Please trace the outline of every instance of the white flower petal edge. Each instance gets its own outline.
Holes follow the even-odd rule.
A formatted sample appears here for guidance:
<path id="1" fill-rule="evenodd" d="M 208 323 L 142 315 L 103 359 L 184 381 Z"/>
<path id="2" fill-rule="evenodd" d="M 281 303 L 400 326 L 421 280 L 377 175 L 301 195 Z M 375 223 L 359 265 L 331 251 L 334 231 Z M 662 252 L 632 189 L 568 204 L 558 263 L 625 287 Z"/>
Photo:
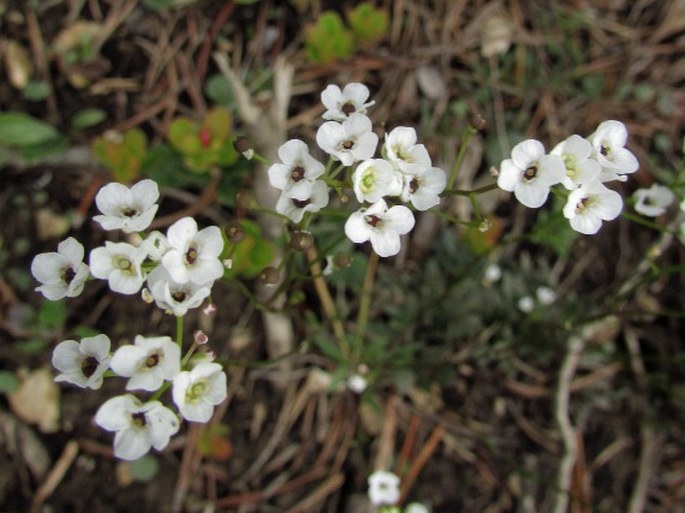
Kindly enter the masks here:
<path id="1" fill-rule="evenodd" d="M 346 236 L 353 242 L 358 243 L 370 241 L 373 249 L 380 257 L 387 257 L 395 255 L 401 250 L 401 243 L 400 236 L 409 232 L 414 226 L 415 220 L 411 210 L 404 206 L 398 205 L 388 208 L 386 202 L 382 199 L 369 207 L 361 209 L 351 214 L 346 223 L 344 228 Z"/>
<path id="2" fill-rule="evenodd" d="M 124 294 L 134 294 L 139 291 L 144 281 L 144 277 L 141 267 L 142 263 L 146 257 L 146 250 L 139 248 L 127 243 L 114 243 L 106 240 L 104 247 L 95 248 L 90 254 L 90 265 L 91 273 L 97 278 L 107 280 L 111 290 Z"/>
<path id="3" fill-rule="evenodd" d="M 192 370 L 179 373 L 173 381 L 172 397 L 182 416 L 188 421 L 201 422 L 209 422 L 215 406 L 223 402 L 227 395 L 226 375 L 223 371 L 222 366 L 216 363 L 203 363 L 196 364 Z"/>
<path id="4" fill-rule="evenodd" d="M 42 253 L 35 256 L 31 265 L 31 273 L 42 285 L 34 290 L 41 292 L 48 300 L 56 300 L 66 297 L 77 297 L 83 290 L 85 282 L 89 275 L 89 267 L 83 262 L 84 254 L 84 246 L 71 236 L 58 244 L 58 252 Z"/>
<path id="5" fill-rule="evenodd" d="M 602 167 L 601 181 L 605 182 L 617 179 L 624 179 L 623 175 L 633 173 L 638 170 L 639 166 L 638 160 L 629 150 L 624 147 L 627 141 L 628 133 L 626 127 L 622 122 L 614 120 L 608 120 L 601 123 L 596 130 L 588 139 L 593 147 L 593 157 L 599 162 Z"/>
<path id="6" fill-rule="evenodd" d="M 144 230 L 150 225 L 158 208 L 159 191 L 158 186 L 153 180 L 145 179 L 133 185 L 130 189 L 121 183 L 110 183 L 99 190 L 95 199 L 96 205 L 102 214 L 92 217 L 97 222 L 106 230 L 120 229 L 126 233 L 130 233 Z"/>
<path id="7" fill-rule="evenodd" d="M 66 340 L 58 344 L 55 348 L 52 355 L 52 364 L 60 373 L 55 378 L 55 382 L 67 382 L 83 388 L 89 388 L 95 390 L 99 389 L 102 385 L 104 373 L 108 370 L 111 358 L 110 351 L 110 340 L 104 333 L 96 336 L 83 338 L 80 343 L 73 340 Z"/>
<path id="8" fill-rule="evenodd" d="M 622 212 L 623 201 L 619 193 L 608 188 L 598 181 L 580 186 L 569 194 L 566 204 L 563 209 L 563 214 L 570 222 L 572 228 L 581 233 L 589 235 L 598 233 L 603 221 L 613 220 Z"/>
<path id="9" fill-rule="evenodd" d="M 275 206 L 275 210 L 279 213 L 288 217 L 292 222 L 297 223 L 302 221 L 305 212 L 317 212 L 328 205 L 329 199 L 328 185 L 322 180 L 317 180 L 312 183 L 311 197 L 303 200 L 298 200 L 283 194 L 281 194 Z"/>
<path id="10" fill-rule="evenodd" d="M 219 258 L 223 248 L 223 239 L 220 229 L 216 226 L 211 226 L 198 231 L 197 223 L 192 217 L 185 217 L 170 226 L 167 232 L 167 240 L 169 248 L 160 260 L 175 282 L 184 283 L 191 281 L 198 284 L 204 284 L 214 281 L 223 276 L 224 268 Z"/>
<path id="11" fill-rule="evenodd" d="M 665 213 L 667 208 L 672 204 L 675 199 L 675 194 L 667 187 L 656 183 L 647 189 L 643 188 L 635 191 L 633 195 L 635 202 L 634 208 L 640 214 L 651 217 L 656 217 Z"/>
<path id="12" fill-rule="evenodd" d="M 371 503 L 376 506 L 389 505 L 394 505 L 400 500 L 400 478 L 392 472 L 379 470 L 371 474 L 368 479 L 368 496 Z"/>
<path id="13" fill-rule="evenodd" d="M 167 446 L 171 436 L 177 432 L 180 426 L 176 415 L 158 401 L 151 401 L 144 403 L 131 394 L 114 397 L 105 402 L 98 410 L 95 417 L 95 423 L 106 430 L 115 432 L 114 445 L 114 453 L 116 457 L 126 460 L 135 460 L 143 456 L 153 447 L 157 450 L 162 450 Z"/>
<path id="14" fill-rule="evenodd" d="M 351 114 L 356 113 L 366 114 L 367 108 L 375 104 L 375 101 L 366 102 L 370 95 L 369 90 L 364 84 L 358 83 L 348 83 L 342 91 L 337 85 L 328 85 L 321 94 L 321 100 L 327 110 L 322 116 L 324 120 L 343 121 Z"/>
<path id="15" fill-rule="evenodd" d="M 371 120 L 363 114 L 354 113 L 341 123 L 329 121 L 322 124 L 317 131 L 316 138 L 317 143 L 322 150 L 339 160 L 343 165 L 348 166 L 356 162 L 371 158 L 375 152 L 379 137 L 372 130 Z"/>
<path id="16" fill-rule="evenodd" d="M 133 345 L 125 345 L 118 348 L 111 359 L 110 366 L 115 373 L 121 376 L 130 378 L 126 386 L 126 390 L 138 390 L 155 391 L 159 389 L 165 380 L 172 380 L 180 371 L 180 349 L 176 343 L 172 341 L 170 337 L 166 336 L 148 338 L 137 335 Z"/>

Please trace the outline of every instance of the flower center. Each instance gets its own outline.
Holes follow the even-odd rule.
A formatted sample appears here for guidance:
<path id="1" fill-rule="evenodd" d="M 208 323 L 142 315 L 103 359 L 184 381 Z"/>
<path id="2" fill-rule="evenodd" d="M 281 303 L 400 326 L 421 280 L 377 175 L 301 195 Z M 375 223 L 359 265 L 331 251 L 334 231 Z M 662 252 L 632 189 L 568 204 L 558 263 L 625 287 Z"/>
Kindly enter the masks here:
<path id="1" fill-rule="evenodd" d="M 161 357 L 160 353 L 156 352 L 151 354 L 145 359 L 144 366 L 150 369 L 158 365 L 160 361 Z"/>
<path id="2" fill-rule="evenodd" d="M 72 267 L 71 266 L 64 269 L 63 270 L 61 274 L 61 278 L 68 286 L 76 276 L 76 273 Z"/>
<path id="3" fill-rule="evenodd" d="M 419 188 L 419 184 L 420 186 L 418 179 L 415 177 L 410 181 L 409 186 L 409 190 L 411 194 L 414 194 Z"/>
<path id="4" fill-rule="evenodd" d="M 535 178 L 538 172 L 538 168 L 536 164 L 534 164 L 530 166 L 525 170 L 523 175 L 524 179 L 528 180 L 529 181 Z"/>
<path id="5" fill-rule="evenodd" d="M 344 114 L 348 116 L 356 111 L 356 108 L 352 101 L 348 101 L 340 107 L 340 109 Z"/>
<path id="6" fill-rule="evenodd" d="M 136 208 L 130 207 L 126 207 L 121 210 L 121 213 L 123 216 L 131 218 L 139 214 L 139 212 Z"/>
<path id="7" fill-rule="evenodd" d="M 84 376 L 87 378 L 91 377 L 97 369 L 98 363 L 97 359 L 93 356 L 85 357 L 81 363 L 81 370 Z"/>
<path id="8" fill-rule="evenodd" d="M 590 206 L 591 202 L 591 198 L 589 197 L 585 197 L 578 202 L 575 209 L 575 213 L 579 215 L 580 214 L 581 214 Z"/>
<path id="9" fill-rule="evenodd" d="M 611 147 L 604 141 L 602 141 L 600 147 L 600 153 L 605 157 L 609 158 L 609 154 L 611 153 Z"/>
<path id="10" fill-rule="evenodd" d="M 311 203 L 311 199 L 306 199 L 302 200 L 292 199 L 292 202 L 294 206 L 301 209 L 304 208 Z"/>
<path id="11" fill-rule="evenodd" d="M 410 163 L 414 161 L 411 155 L 411 154 L 406 151 L 405 152 L 405 148 L 398 144 L 393 147 L 393 150 L 396 155 L 398 159 L 408 163 Z"/>
<path id="12" fill-rule="evenodd" d="M 297 165 L 291 172 L 290 176 L 292 181 L 297 183 L 298 182 L 305 178 L 305 172 L 304 168 L 300 165 Z"/>
<path id="13" fill-rule="evenodd" d="M 139 428 L 145 427 L 147 423 L 145 415 L 143 412 L 136 412 L 131 415 L 133 425 Z"/>
<path id="14" fill-rule="evenodd" d="M 356 141 L 352 140 L 347 140 L 342 142 L 338 145 L 338 150 L 342 151 L 343 150 L 351 150 L 354 146 Z"/>
<path id="15" fill-rule="evenodd" d="M 366 193 L 370 192 L 373 188 L 375 184 L 377 177 L 377 172 L 375 168 L 371 167 L 365 170 L 362 176 L 360 183 L 361 192 Z"/>
<path id="16" fill-rule="evenodd" d="M 191 246 L 192 247 L 189 247 L 185 255 L 185 261 L 187 265 L 193 265 L 196 261 L 198 257 L 198 252 L 196 248 Z"/>
<path id="17" fill-rule="evenodd" d="M 379 216 L 373 215 L 366 215 L 364 217 L 366 221 L 369 225 L 373 227 L 377 227 L 382 220 Z"/>
<path id="18" fill-rule="evenodd" d="M 187 295 L 185 291 L 181 290 L 172 293 L 171 296 L 174 300 L 180 303 L 184 301 L 186 299 Z"/>
<path id="19" fill-rule="evenodd" d="M 195 402 L 209 391 L 209 383 L 207 379 L 201 379 L 188 388 L 186 395 L 186 402 Z"/>
<path id="20" fill-rule="evenodd" d="M 119 255 L 115 259 L 114 266 L 120 270 L 125 271 L 132 272 L 133 267 L 132 263 L 129 259 L 124 256 Z"/>
<path id="21" fill-rule="evenodd" d="M 575 156 L 571 154 L 563 154 L 563 159 L 566 169 L 568 178 L 574 178 L 577 172 L 577 164 Z"/>

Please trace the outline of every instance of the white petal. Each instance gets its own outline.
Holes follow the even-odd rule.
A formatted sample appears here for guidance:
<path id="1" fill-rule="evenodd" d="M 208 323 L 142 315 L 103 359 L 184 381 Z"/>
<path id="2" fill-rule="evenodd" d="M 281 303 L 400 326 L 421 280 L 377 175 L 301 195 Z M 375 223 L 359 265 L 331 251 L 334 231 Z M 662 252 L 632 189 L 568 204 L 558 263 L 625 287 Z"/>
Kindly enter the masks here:
<path id="1" fill-rule="evenodd" d="M 121 459 L 129 461 L 138 459 L 149 452 L 152 443 L 150 439 L 150 434 L 148 429 L 139 429 L 132 426 L 118 431 L 117 430 L 114 441 L 114 452 L 115 456 Z"/>
<path id="2" fill-rule="evenodd" d="M 185 217 L 175 222 L 172 226 L 170 226 L 167 232 L 167 239 L 171 247 L 184 251 L 189 243 L 198 231 L 196 221 L 190 217 Z"/>
<path id="3" fill-rule="evenodd" d="M 131 191 L 132 200 L 134 204 L 139 205 L 145 209 L 149 208 L 159 200 L 159 189 L 157 184 L 155 181 L 148 179 L 143 179 L 132 186 Z"/>
<path id="4" fill-rule="evenodd" d="M 129 394 L 116 396 L 104 402 L 97 411 L 94 419 L 95 423 L 104 429 L 110 431 L 116 431 L 124 429 L 130 425 L 130 417 L 129 412 L 135 411 L 140 406 L 140 402 L 133 396 Z"/>
<path id="5" fill-rule="evenodd" d="M 62 254 L 66 259 L 74 265 L 83 261 L 84 257 L 84 246 L 73 237 L 70 237 L 59 243 L 58 248 L 58 253 Z"/>
<path id="6" fill-rule="evenodd" d="M 148 355 L 146 350 L 135 345 L 128 344 L 120 347 L 115 352 L 110 363 L 110 366 L 117 375 L 125 377 L 130 377 L 137 373 L 141 363 Z"/>
<path id="7" fill-rule="evenodd" d="M 400 235 L 396 232 L 391 230 L 383 231 L 375 230 L 370 233 L 370 241 L 375 252 L 381 257 L 387 257 L 395 255 L 400 252 L 401 246 Z"/>
<path id="8" fill-rule="evenodd" d="M 103 186 L 98 192 L 95 198 L 95 202 L 98 209 L 102 214 L 109 215 L 118 215 L 122 206 L 130 206 L 132 203 L 132 197 L 130 189 L 122 184 L 114 182 Z"/>
<path id="9" fill-rule="evenodd" d="M 549 194 L 549 187 L 543 184 L 532 181 L 530 182 L 520 182 L 514 192 L 515 196 L 519 202 L 530 208 L 538 208 L 544 204 Z"/>
<path id="10" fill-rule="evenodd" d="M 364 212 L 360 211 L 352 213 L 347 220 L 344 227 L 345 234 L 353 243 L 362 243 L 368 241 L 370 236 L 371 230 L 364 218 Z"/>
<path id="11" fill-rule="evenodd" d="M 512 159 L 505 159 L 500 165 L 500 169 L 497 181 L 498 187 L 506 191 L 510 192 L 514 191 L 518 183 L 520 183 L 524 170 L 516 166 L 516 165 Z"/>
<path id="12" fill-rule="evenodd" d="M 540 141 L 532 139 L 527 139 L 514 146 L 511 153 L 511 158 L 517 167 L 523 170 L 527 169 L 532 164 L 536 162 L 539 158 L 545 154 L 545 150 L 543 145 Z"/>

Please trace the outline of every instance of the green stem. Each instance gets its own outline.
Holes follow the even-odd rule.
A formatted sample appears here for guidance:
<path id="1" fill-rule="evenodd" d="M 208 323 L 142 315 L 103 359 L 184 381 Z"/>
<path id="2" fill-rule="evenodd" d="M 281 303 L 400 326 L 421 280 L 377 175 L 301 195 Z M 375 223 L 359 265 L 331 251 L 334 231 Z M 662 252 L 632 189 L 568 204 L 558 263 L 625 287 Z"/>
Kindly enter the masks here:
<path id="1" fill-rule="evenodd" d="M 183 339 L 184 316 L 179 316 L 177 317 L 176 318 L 176 342 L 179 348 L 182 349 Z"/>
<path id="2" fill-rule="evenodd" d="M 444 193 L 446 195 L 468 196 L 475 195 L 479 195 L 489 191 L 494 190 L 498 188 L 496 183 L 487 185 L 472 190 L 452 189 L 446 189 Z"/>
<path id="3" fill-rule="evenodd" d="M 354 345 L 354 355 L 359 358 L 364 337 L 367 329 L 370 311 L 371 301 L 371 295 L 373 290 L 377 268 L 379 261 L 379 256 L 373 251 L 369 258 L 366 273 L 363 284 L 362 294 L 360 304 L 357 321 L 357 327 Z"/>
<path id="4" fill-rule="evenodd" d="M 467 125 L 464 133 L 463 139 L 454 163 L 450 171 L 449 179 L 447 183 L 447 189 L 453 189 L 459 169 L 460 169 L 465 155 L 468 144 L 473 135 L 477 133 L 476 129 L 470 125 Z"/>
<path id="5" fill-rule="evenodd" d="M 647 220 L 639 216 L 626 212 L 622 212 L 622 216 L 627 219 L 636 223 L 650 228 L 658 231 L 666 233 L 671 232 L 667 228 L 663 226 Z"/>

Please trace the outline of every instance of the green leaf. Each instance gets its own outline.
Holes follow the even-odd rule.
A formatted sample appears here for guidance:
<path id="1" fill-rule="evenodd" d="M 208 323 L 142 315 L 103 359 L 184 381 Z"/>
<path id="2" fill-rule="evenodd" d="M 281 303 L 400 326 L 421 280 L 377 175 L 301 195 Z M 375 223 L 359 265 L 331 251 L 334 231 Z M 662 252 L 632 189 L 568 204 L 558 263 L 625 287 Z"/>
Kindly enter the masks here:
<path id="1" fill-rule="evenodd" d="M 146 455 L 139 459 L 129 463 L 131 475 L 134 480 L 141 482 L 149 482 L 157 473 L 159 469 L 159 464 L 156 458 L 150 455 Z"/>
<path id="2" fill-rule="evenodd" d="M 0 373 L 0 393 L 8 393 L 12 392 L 17 389 L 19 385 L 19 381 L 15 374 L 9 371 L 2 370 Z"/>
<path id="3" fill-rule="evenodd" d="M 38 319 L 41 326 L 47 328 L 52 329 L 56 328 L 61 329 L 64 325 L 66 318 L 66 308 L 64 299 L 57 301 L 44 301 L 41 306 L 40 310 L 38 314 Z"/>
<path id="4" fill-rule="evenodd" d="M 97 125 L 103 122 L 108 117 L 104 110 L 92 108 L 82 110 L 75 114 L 71 120 L 72 127 L 78 129 L 83 129 Z"/>
<path id="5" fill-rule="evenodd" d="M 239 221 L 245 233 L 245 239 L 236 245 L 231 257 L 232 261 L 232 268 L 226 271 L 227 276 L 239 274 L 247 278 L 255 278 L 273 259 L 275 252 L 273 244 L 261 234 L 261 230 L 258 224 L 246 219 Z M 227 243 L 225 252 L 229 252 L 233 246 Z"/>
<path id="6" fill-rule="evenodd" d="M 320 64 L 328 64 L 337 60 L 348 58 L 353 54 L 355 48 L 354 37 L 353 33 L 347 29 L 339 15 L 333 11 L 325 11 L 313 25 L 308 26 L 305 30 L 305 44 L 307 57 L 313 62 Z"/>
<path id="7" fill-rule="evenodd" d="M 387 11 L 375 8 L 370 2 L 363 2 L 347 13 L 347 18 L 351 28 L 359 43 L 372 43 L 378 41 L 384 37 L 388 29 L 389 21 Z"/>
<path id="8" fill-rule="evenodd" d="M 0 145 L 23 148 L 42 144 L 60 137 L 59 132 L 53 127 L 46 123 L 21 112 L 5 112 L 0 114 Z"/>
<path id="9" fill-rule="evenodd" d="M 551 248 L 558 256 L 563 257 L 568 256 L 573 243 L 579 234 L 571 228 L 568 221 L 564 216 L 560 208 L 550 211 L 539 211 L 536 222 L 529 237 L 531 241 L 537 244 Z M 556 202 L 560 201 L 555 198 Z"/>
<path id="10" fill-rule="evenodd" d="M 207 79 L 205 83 L 204 91 L 208 98 L 216 104 L 228 107 L 234 105 L 235 100 L 231 86 L 224 76 L 220 74 L 214 74 Z"/>
<path id="11" fill-rule="evenodd" d="M 45 81 L 30 80 L 25 87 L 22 92 L 25 98 L 30 101 L 42 101 L 46 99 L 50 94 L 52 89 L 49 83 Z"/>
<path id="12" fill-rule="evenodd" d="M 318 347 L 325 356 L 327 356 L 337 362 L 343 362 L 344 358 L 341 350 L 339 346 L 324 334 L 318 334 L 313 340 L 314 344 Z"/>

